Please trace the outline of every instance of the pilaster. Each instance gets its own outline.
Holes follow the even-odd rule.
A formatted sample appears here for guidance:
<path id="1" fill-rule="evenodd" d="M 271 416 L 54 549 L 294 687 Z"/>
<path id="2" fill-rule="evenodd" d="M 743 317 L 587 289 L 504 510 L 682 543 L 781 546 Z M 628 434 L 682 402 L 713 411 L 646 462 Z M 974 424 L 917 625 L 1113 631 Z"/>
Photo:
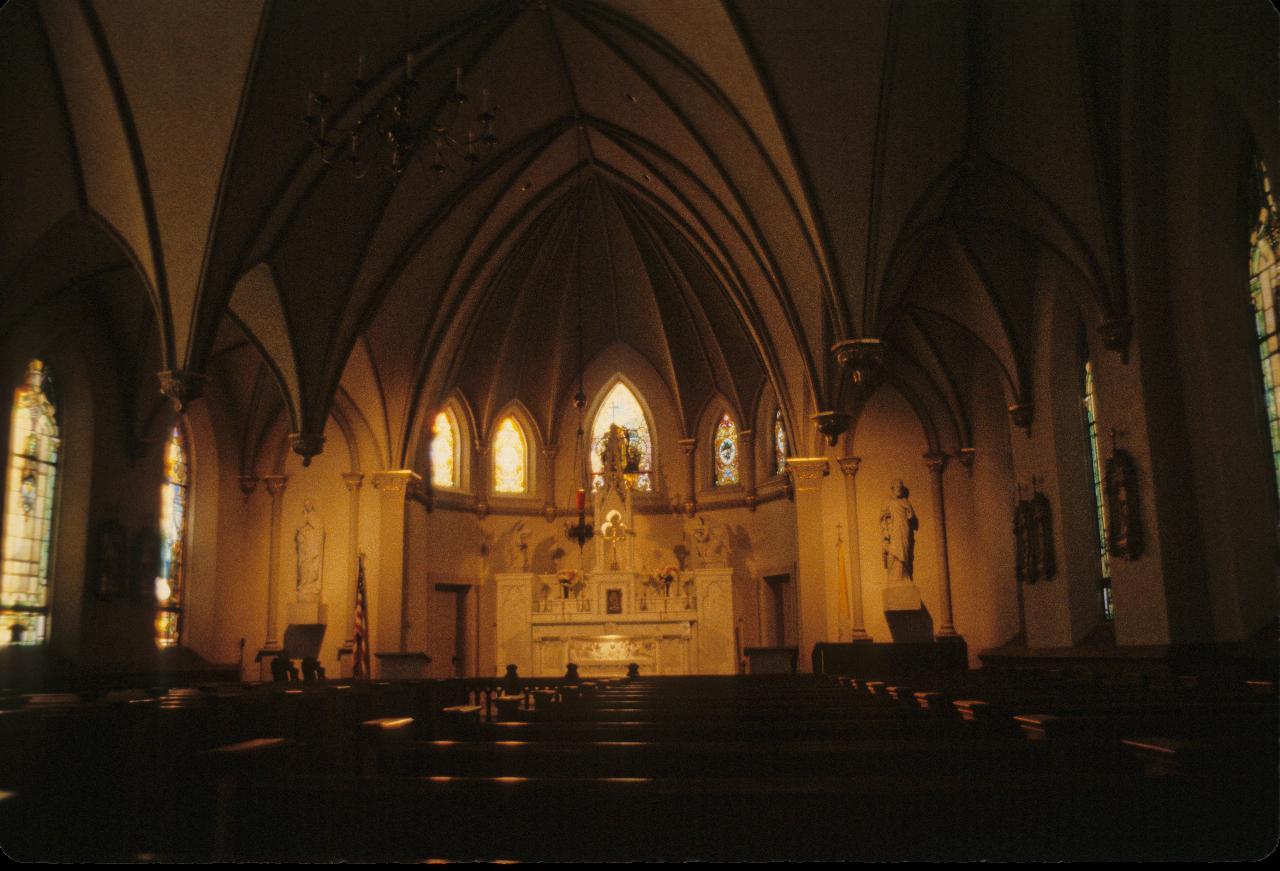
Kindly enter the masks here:
<path id="1" fill-rule="evenodd" d="M 848 529 L 850 594 L 852 599 L 851 616 L 851 636 L 853 641 L 867 641 L 872 639 L 865 630 L 861 576 L 861 567 L 856 490 L 856 477 L 862 458 L 855 456 L 845 456 L 837 460 L 844 478 L 846 524 Z"/>
<path id="2" fill-rule="evenodd" d="M 695 459 L 696 438 L 684 438 L 677 441 L 685 457 L 686 485 L 686 496 L 683 506 L 684 513 L 692 517 L 697 511 L 697 493 Z"/>
<path id="3" fill-rule="evenodd" d="M 797 600 L 799 619 L 800 671 L 811 671 L 811 653 L 816 643 L 826 640 L 828 614 L 823 546 L 823 512 L 821 486 L 823 477 L 830 471 L 826 457 L 799 458 L 794 457 L 787 460 L 786 469 L 794 484 L 797 527 Z"/>
<path id="4" fill-rule="evenodd" d="M 267 571 L 266 636 L 264 648 L 275 649 L 279 648 L 278 631 L 278 589 L 280 529 L 282 520 L 282 501 L 288 478 L 283 475 L 269 475 L 262 478 L 271 499 L 271 506 L 269 526 L 269 547 Z"/>
<path id="5" fill-rule="evenodd" d="M 380 516 L 379 533 L 380 552 L 379 603 L 377 621 L 379 645 L 386 651 L 390 646 L 387 641 L 395 638 L 395 652 L 407 653 L 408 629 L 408 589 L 405 554 L 407 547 L 407 506 L 415 490 L 421 486 L 421 476 L 411 470 L 392 470 L 375 473 L 372 477 L 373 487 L 378 491 Z"/>
<path id="6" fill-rule="evenodd" d="M 948 457 L 945 453 L 932 452 L 924 455 L 925 462 L 929 470 L 931 479 L 934 511 L 938 528 L 935 538 L 939 576 L 938 585 L 940 617 L 940 626 L 936 634 L 939 637 L 953 637 L 957 635 L 953 622 L 953 618 L 945 510 L 945 500 L 943 475 Z"/>
<path id="7" fill-rule="evenodd" d="M 757 477 L 757 461 L 754 444 L 754 438 L 755 434 L 753 430 L 739 430 L 739 452 L 745 505 L 751 511 L 755 511 L 757 499 L 756 481 Z"/>

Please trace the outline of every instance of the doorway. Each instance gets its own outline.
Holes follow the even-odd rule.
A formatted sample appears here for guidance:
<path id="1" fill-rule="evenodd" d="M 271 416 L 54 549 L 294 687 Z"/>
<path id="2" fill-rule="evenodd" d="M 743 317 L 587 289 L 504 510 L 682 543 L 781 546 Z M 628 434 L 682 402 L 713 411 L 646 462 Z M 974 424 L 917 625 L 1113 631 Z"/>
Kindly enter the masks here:
<path id="1" fill-rule="evenodd" d="M 441 677 L 466 677 L 468 669 L 468 655 L 475 640 L 470 637 L 468 616 L 470 601 L 471 586 L 463 584 L 433 584 L 429 594 L 427 654 L 432 658 L 432 674 Z"/>

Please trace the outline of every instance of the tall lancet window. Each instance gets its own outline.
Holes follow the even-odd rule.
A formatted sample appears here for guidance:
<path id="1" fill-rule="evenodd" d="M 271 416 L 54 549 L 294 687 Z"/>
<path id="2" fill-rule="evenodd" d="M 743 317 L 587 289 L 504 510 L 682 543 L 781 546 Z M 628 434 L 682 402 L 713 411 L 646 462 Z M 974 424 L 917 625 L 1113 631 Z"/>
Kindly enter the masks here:
<path id="1" fill-rule="evenodd" d="M 501 421 L 497 429 L 492 443 L 493 459 L 493 488 L 494 492 L 517 494 L 527 492 L 527 442 L 524 432 L 514 417 L 508 416 Z"/>
<path id="2" fill-rule="evenodd" d="M 600 405 L 591 428 L 591 468 L 593 475 L 593 486 L 596 490 L 603 486 L 601 453 L 610 425 L 616 424 L 627 430 L 629 450 L 636 459 L 638 466 L 638 475 L 635 486 L 637 490 L 648 491 L 652 490 L 652 439 L 646 416 L 637 398 L 625 384 L 619 381 L 610 390 Z"/>
<path id="3" fill-rule="evenodd" d="M 188 453 L 182 425 L 178 422 L 171 430 L 166 446 L 164 458 L 165 482 L 161 489 L 160 523 L 161 544 L 159 573 L 155 580 L 157 611 L 155 622 L 156 645 L 163 648 L 177 646 L 181 638 L 187 562 L 186 558 L 187 526 L 190 487 Z"/>
<path id="4" fill-rule="evenodd" d="M 714 461 L 714 486 L 726 486 L 738 484 L 740 480 L 738 428 L 730 414 L 726 411 L 721 416 L 716 425 L 713 439 Z"/>
<path id="5" fill-rule="evenodd" d="M 1254 185 L 1258 211 L 1250 236 L 1250 293 L 1254 311 L 1270 443 L 1278 489 L 1280 489 L 1280 334 L 1278 330 L 1280 315 L 1277 305 L 1277 287 L 1280 283 L 1280 213 L 1277 209 L 1267 168 L 1259 159 L 1254 164 Z"/>
<path id="6" fill-rule="evenodd" d="M 788 453 L 786 432 L 782 414 L 779 408 L 775 413 L 773 429 L 774 461 L 774 475 L 781 476 L 785 474 L 786 461 Z"/>
<path id="7" fill-rule="evenodd" d="M 1103 616 L 1107 621 L 1114 618 L 1110 565 L 1107 541 L 1107 528 L 1103 497 L 1103 477 L 1098 435 L 1093 373 L 1091 362 L 1086 360 L 1083 366 L 1083 392 L 1082 401 L 1093 494 L 1098 541 L 1100 549 L 1101 591 Z"/>
<path id="8" fill-rule="evenodd" d="M 3 575 L 0 581 L 0 647 L 13 643 L 40 645 L 48 636 L 48 589 L 51 561 L 50 551 L 52 538 L 60 444 L 52 381 L 41 360 L 32 360 L 27 367 L 23 384 L 16 390 L 11 415 L 9 470 L 5 496 L 3 559 Z"/>
<path id="9" fill-rule="evenodd" d="M 430 450 L 430 460 L 433 486 L 453 489 L 459 486 L 459 470 L 458 453 L 460 442 L 458 435 L 458 429 L 451 414 L 446 410 L 442 410 L 436 416 L 433 423 Z"/>

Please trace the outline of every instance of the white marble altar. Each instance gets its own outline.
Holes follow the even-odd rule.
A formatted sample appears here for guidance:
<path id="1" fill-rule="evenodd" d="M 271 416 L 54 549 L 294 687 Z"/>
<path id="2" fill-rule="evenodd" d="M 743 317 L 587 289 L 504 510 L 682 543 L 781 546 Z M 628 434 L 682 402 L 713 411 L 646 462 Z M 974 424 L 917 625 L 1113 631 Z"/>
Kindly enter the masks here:
<path id="1" fill-rule="evenodd" d="M 601 450 L 601 485 L 592 495 L 596 571 L 562 577 L 521 572 L 496 575 L 497 597 L 496 668 L 500 676 L 508 664 L 515 664 L 523 676 L 563 676 L 568 662 L 575 662 L 582 677 L 624 676 L 630 663 L 638 664 L 641 675 L 730 674 L 735 672 L 731 568 L 708 568 L 682 573 L 673 583 L 664 584 L 637 570 L 632 484 L 637 469 L 625 430 L 612 424 Z"/>
<path id="2" fill-rule="evenodd" d="M 732 601 L 732 570 L 726 567 L 687 572 L 666 596 L 642 574 L 623 570 L 589 573 L 577 596 L 563 597 L 556 576 L 515 573 L 497 575 L 498 615 L 496 662 L 500 674 L 508 663 L 515 663 L 523 676 L 562 676 L 569 661 L 577 663 L 582 677 L 623 676 L 629 663 L 638 663 L 642 675 L 728 674 L 735 673 Z"/>

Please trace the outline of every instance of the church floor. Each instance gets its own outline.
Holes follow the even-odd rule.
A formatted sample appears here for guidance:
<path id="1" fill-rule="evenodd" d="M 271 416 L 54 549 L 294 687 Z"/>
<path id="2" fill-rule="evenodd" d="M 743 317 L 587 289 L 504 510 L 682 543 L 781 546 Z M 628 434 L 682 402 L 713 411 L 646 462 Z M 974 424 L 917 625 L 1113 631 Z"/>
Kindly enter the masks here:
<path id="1" fill-rule="evenodd" d="M 1274 685 L 1143 685 L 978 673 L 916 678 L 914 690 L 871 681 L 802 676 L 660 678 L 580 684 L 528 680 L 516 713 L 491 718 L 496 680 L 215 686 L 150 695 L 117 694 L 92 703 L 36 697 L 0 714 L 5 756 L 0 838 L 8 855 L 22 859 L 354 861 L 493 860 L 1252 859 L 1275 847 L 1278 817 Z"/>

